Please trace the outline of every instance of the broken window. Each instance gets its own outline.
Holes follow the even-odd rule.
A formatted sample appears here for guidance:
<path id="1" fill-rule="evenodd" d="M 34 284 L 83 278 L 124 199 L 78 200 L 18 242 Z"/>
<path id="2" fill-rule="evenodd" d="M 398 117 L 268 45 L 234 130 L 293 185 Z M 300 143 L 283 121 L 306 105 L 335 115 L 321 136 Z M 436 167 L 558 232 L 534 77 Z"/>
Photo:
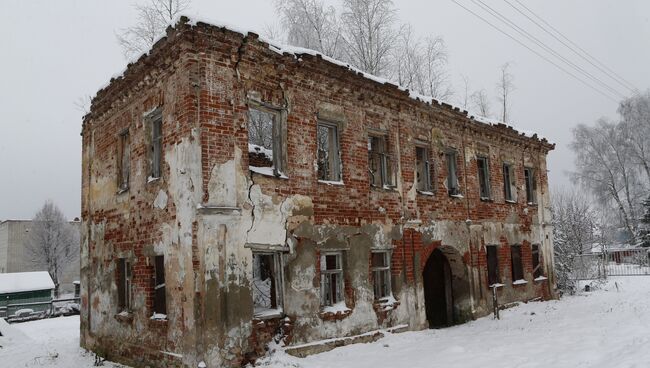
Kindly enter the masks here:
<path id="1" fill-rule="evenodd" d="M 248 114 L 248 134 L 249 138 L 248 143 L 249 167 L 255 172 L 271 175 L 280 176 L 283 170 L 282 149 L 282 142 L 279 112 L 268 109 L 254 108 L 250 108 Z"/>
<path id="2" fill-rule="evenodd" d="M 487 157 L 477 157 L 478 176 L 480 191 L 480 198 L 483 200 L 487 200 L 491 198 L 490 180 L 489 169 L 489 161 Z"/>
<path id="3" fill-rule="evenodd" d="M 338 182 L 342 180 L 340 156 L 339 138 L 338 133 L 338 125 L 319 121 L 317 125 L 317 145 L 318 179 L 324 181 L 331 181 Z"/>
<path id="4" fill-rule="evenodd" d="M 512 279 L 513 282 L 520 280 L 524 280 L 523 267 L 521 253 L 521 245 L 511 245 L 511 257 Z"/>
<path id="5" fill-rule="evenodd" d="M 525 183 L 527 202 L 529 204 L 536 204 L 536 182 L 534 176 L 534 169 L 530 168 L 525 168 L 524 171 Z"/>
<path id="6" fill-rule="evenodd" d="M 162 115 L 160 110 L 153 115 L 151 122 L 151 148 L 150 146 L 151 154 L 151 161 L 150 178 L 154 179 L 161 177 L 162 148 Z"/>
<path id="7" fill-rule="evenodd" d="M 514 176 L 512 172 L 512 165 L 507 163 L 503 163 L 503 173 L 504 191 L 504 195 L 505 201 L 513 202 L 514 200 L 513 192 L 512 188 L 513 184 L 512 183 L 512 179 Z"/>
<path id="8" fill-rule="evenodd" d="M 320 265 L 321 269 L 321 304 L 324 306 L 332 306 L 343 301 L 343 277 L 342 254 L 340 251 L 335 253 L 326 253 L 321 255 Z"/>
<path id="9" fill-rule="evenodd" d="M 446 162 L 447 166 L 447 178 L 446 182 L 449 195 L 456 196 L 461 194 L 459 185 L 457 167 L 457 160 L 458 156 L 456 151 L 450 150 L 445 153 Z"/>
<path id="10" fill-rule="evenodd" d="M 543 276 L 542 267 L 541 269 L 540 257 L 541 250 L 539 246 L 540 245 L 535 244 L 533 245 L 532 246 L 532 256 L 533 276 L 534 278 L 538 278 Z"/>
<path id="11" fill-rule="evenodd" d="M 165 278 L 164 259 L 164 255 L 159 255 L 154 257 L 154 297 L 153 310 L 154 314 L 166 315 L 166 297 Z"/>
<path id="12" fill-rule="evenodd" d="M 487 263 L 488 273 L 488 285 L 492 286 L 492 285 L 500 283 L 499 271 L 498 266 L 498 247 L 495 245 L 487 245 L 486 248 Z"/>
<path id="13" fill-rule="evenodd" d="M 421 192 L 433 192 L 432 169 L 430 159 L 429 152 L 428 148 L 416 146 L 416 178 L 417 190 Z"/>
<path id="14" fill-rule="evenodd" d="M 118 159 L 117 163 L 118 181 L 118 190 L 121 192 L 128 190 L 129 186 L 130 166 L 130 135 L 128 129 L 119 134 Z"/>
<path id="15" fill-rule="evenodd" d="M 131 265 L 127 259 L 123 258 L 119 258 L 117 268 L 118 280 L 117 284 L 118 290 L 118 304 L 120 311 L 131 311 L 131 284 L 132 280 Z"/>
<path id="16" fill-rule="evenodd" d="M 390 262 L 390 251 L 371 251 L 371 270 L 373 279 L 374 295 L 376 300 L 382 299 L 391 296 L 391 285 Z"/>
<path id="17" fill-rule="evenodd" d="M 280 254 L 276 252 L 253 252 L 253 279 L 252 288 L 254 312 L 255 316 L 262 316 L 280 313 L 282 309 L 282 299 Z"/>
<path id="18" fill-rule="evenodd" d="M 369 167 L 370 183 L 372 187 L 387 188 L 393 188 L 396 184 L 396 172 L 393 157 L 389 155 L 385 136 L 369 136 L 368 140 L 369 160 Z"/>

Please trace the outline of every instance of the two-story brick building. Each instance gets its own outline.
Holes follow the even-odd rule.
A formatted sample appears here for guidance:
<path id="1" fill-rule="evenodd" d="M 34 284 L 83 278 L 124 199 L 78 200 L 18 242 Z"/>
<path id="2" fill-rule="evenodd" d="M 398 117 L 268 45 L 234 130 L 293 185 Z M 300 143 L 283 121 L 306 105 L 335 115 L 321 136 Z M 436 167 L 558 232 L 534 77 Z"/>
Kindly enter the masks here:
<path id="1" fill-rule="evenodd" d="M 404 90 L 309 50 L 276 46 L 263 41 L 255 34 L 182 19 L 154 48 L 99 91 L 83 124 L 82 273 L 82 345 L 110 358 L 139 366 L 238 366 L 258 357 L 276 333 L 290 346 L 403 325 L 412 330 L 452 325 L 491 313 L 493 284 L 502 303 L 554 297 L 552 244 L 545 156 L 554 147 L 545 140 L 525 135 L 504 125 L 474 118 L 459 109 Z"/>

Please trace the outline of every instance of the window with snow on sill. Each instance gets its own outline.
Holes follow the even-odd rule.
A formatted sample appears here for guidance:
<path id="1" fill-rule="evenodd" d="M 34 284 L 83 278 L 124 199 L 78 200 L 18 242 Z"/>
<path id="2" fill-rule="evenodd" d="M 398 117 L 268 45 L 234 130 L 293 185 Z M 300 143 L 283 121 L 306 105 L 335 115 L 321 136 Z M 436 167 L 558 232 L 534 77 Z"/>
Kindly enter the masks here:
<path id="1" fill-rule="evenodd" d="M 163 320 L 167 320 L 167 316 L 166 314 L 158 313 L 153 313 L 153 315 L 149 318 L 152 320 L 158 320 L 162 321 Z"/>
<path id="2" fill-rule="evenodd" d="M 330 306 L 324 306 L 322 312 L 325 313 L 334 313 L 332 314 L 342 313 L 346 312 L 351 311 L 346 305 L 344 301 L 342 301 L 337 303 Z"/>
<path id="3" fill-rule="evenodd" d="M 514 280 L 513 285 L 522 285 L 527 284 L 527 281 L 522 279 L 520 279 L 515 281 Z"/>

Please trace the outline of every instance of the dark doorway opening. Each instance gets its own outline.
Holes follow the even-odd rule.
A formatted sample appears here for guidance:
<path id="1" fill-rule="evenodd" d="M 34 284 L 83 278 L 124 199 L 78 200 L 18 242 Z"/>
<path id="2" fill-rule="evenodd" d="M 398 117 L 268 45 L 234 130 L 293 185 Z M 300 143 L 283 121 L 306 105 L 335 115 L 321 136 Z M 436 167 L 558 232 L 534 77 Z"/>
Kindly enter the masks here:
<path id="1" fill-rule="evenodd" d="M 425 301 L 426 315 L 430 328 L 437 328 L 449 326 L 454 323 L 453 310 L 452 275 L 450 266 L 446 256 L 438 249 L 435 249 L 432 253 L 427 261 L 423 271 L 423 281 Z"/>

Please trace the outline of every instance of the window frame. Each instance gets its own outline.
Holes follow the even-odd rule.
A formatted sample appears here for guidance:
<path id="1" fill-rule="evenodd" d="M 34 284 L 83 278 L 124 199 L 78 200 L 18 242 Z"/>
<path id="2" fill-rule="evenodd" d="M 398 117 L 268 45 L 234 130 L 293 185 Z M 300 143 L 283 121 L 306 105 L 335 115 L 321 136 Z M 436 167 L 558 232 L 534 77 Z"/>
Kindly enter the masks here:
<path id="1" fill-rule="evenodd" d="M 499 256 L 498 251 L 499 249 L 497 245 L 486 245 L 486 257 L 488 276 L 488 285 L 491 287 L 496 284 L 500 284 L 501 280 L 499 266 Z M 494 262 L 493 266 L 491 265 Z M 491 262 L 491 258 L 493 261 Z"/>
<path id="2" fill-rule="evenodd" d="M 371 250 L 371 258 L 370 269 L 372 274 L 374 298 L 377 301 L 381 301 L 391 297 L 392 295 L 392 283 L 391 264 L 392 250 L 382 250 L 378 249 L 376 250 Z M 374 255 L 381 254 L 385 263 L 386 264 L 382 266 L 373 265 Z M 383 279 L 386 281 L 384 285 L 379 285 L 377 282 L 379 274 L 384 274 Z"/>
<path id="3" fill-rule="evenodd" d="M 118 290 L 118 308 L 120 312 L 125 312 L 130 313 L 132 309 L 132 264 L 128 258 L 118 258 L 118 262 L 117 266 L 118 270 L 118 278 L 117 282 Z"/>
<path id="4" fill-rule="evenodd" d="M 537 204 L 537 186 L 535 178 L 535 169 L 531 167 L 525 167 L 524 170 L 525 187 L 526 193 L 526 200 L 529 205 L 533 205 Z"/>
<path id="5" fill-rule="evenodd" d="M 285 109 L 273 106 L 267 103 L 255 101 L 249 101 L 246 114 L 247 120 L 247 132 L 250 132 L 251 110 L 256 110 L 262 113 L 271 115 L 273 118 L 271 132 L 272 145 L 273 156 L 272 161 L 273 167 L 273 176 L 278 177 L 283 177 L 287 167 L 286 148 L 286 139 L 287 135 L 286 122 L 286 116 Z M 250 134 L 247 143 L 250 143 Z M 249 167 L 256 167 L 249 165 Z"/>
<path id="6" fill-rule="evenodd" d="M 511 259 L 511 263 L 512 283 L 516 282 L 520 280 L 525 280 L 525 276 L 524 272 L 522 254 L 522 246 L 518 244 L 510 246 Z"/>
<path id="7" fill-rule="evenodd" d="M 166 295 L 165 272 L 165 259 L 164 255 L 157 255 L 153 257 L 154 269 L 154 274 L 152 279 L 153 283 L 153 314 L 167 314 Z"/>
<path id="8" fill-rule="evenodd" d="M 273 287 L 275 294 L 275 307 L 261 309 L 260 311 L 255 312 L 255 293 L 254 284 L 252 285 L 251 294 L 253 301 L 253 307 L 254 317 L 259 318 L 265 318 L 274 317 L 282 314 L 284 309 L 283 268 L 282 252 L 269 250 L 252 250 L 252 277 L 253 283 L 255 279 L 255 256 L 268 256 L 272 257 L 274 278 L 272 281 Z"/>
<path id="9" fill-rule="evenodd" d="M 146 115 L 145 120 L 147 129 L 148 153 L 147 152 L 148 168 L 148 181 L 153 181 L 162 178 L 163 156 L 163 119 L 162 108 L 158 107 L 150 113 Z"/>
<path id="10" fill-rule="evenodd" d="M 130 162 L 131 146 L 129 129 L 128 128 L 121 131 L 118 135 L 117 169 L 117 181 L 118 193 L 122 193 L 128 191 L 130 187 L 130 168 L 131 164 Z"/>
<path id="11" fill-rule="evenodd" d="M 477 162 L 478 177 L 479 185 L 479 193 L 480 199 L 484 201 L 493 199 L 492 198 L 491 183 L 490 179 L 490 175 L 489 168 L 490 170 L 489 160 L 489 156 L 478 156 L 476 160 Z M 482 162 L 483 168 L 478 164 Z"/>
<path id="12" fill-rule="evenodd" d="M 341 154 L 340 141 L 340 124 L 320 119 L 317 122 L 316 141 L 317 177 L 319 181 L 326 182 L 342 182 L 343 178 Z M 327 165 L 329 176 L 321 176 L 321 164 L 320 153 L 321 152 L 320 141 L 318 135 L 321 128 L 328 129 L 328 134 L 327 134 L 329 147 L 328 148 Z"/>
<path id="13" fill-rule="evenodd" d="M 510 203 L 517 202 L 514 195 L 513 186 L 516 188 L 516 184 L 513 185 L 514 174 L 513 176 L 513 165 L 505 161 L 502 166 L 503 173 L 504 189 L 504 201 Z"/>
<path id="14" fill-rule="evenodd" d="M 325 252 L 322 252 L 320 256 L 321 296 L 321 307 L 330 307 L 340 303 L 345 303 L 344 286 L 345 288 L 344 278 L 343 251 L 329 251 Z M 336 256 L 336 264 L 337 268 L 333 269 L 327 269 L 326 258 L 329 256 Z M 331 289 L 332 283 L 331 279 L 332 275 L 337 275 L 336 280 L 336 285 L 335 289 Z M 331 290 L 325 290 L 328 286 Z M 329 279 L 328 283 L 325 279 Z"/>
<path id="15" fill-rule="evenodd" d="M 445 162 L 447 169 L 447 176 L 445 182 L 446 182 L 448 195 L 452 197 L 457 197 L 462 196 L 462 191 L 461 193 L 458 171 L 458 151 L 454 149 L 447 149 L 444 154 L 445 158 Z"/>
<path id="16" fill-rule="evenodd" d="M 427 145 L 415 145 L 415 152 L 416 176 L 415 178 L 416 186 L 416 190 L 420 193 L 435 193 L 435 182 L 434 175 L 435 169 L 432 164 L 431 156 L 431 152 Z M 418 151 L 422 151 L 423 162 L 420 162 Z M 421 182 L 421 178 L 425 178 L 424 184 Z"/>
<path id="17" fill-rule="evenodd" d="M 533 278 L 536 279 L 545 276 L 541 261 L 542 250 L 540 244 L 532 244 L 531 249 L 531 255 L 533 271 Z"/>
<path id="18" fill-rule="evenodd" d="M 397 187 L 397 169 L 394 164 L 393 156 L 390 154 L 388 138 L 388 134 L 380 134 L 370 133 L 368 136 L 368 165 L 370 188 L 393 189 Z M 376 184 L 375 173 L 371 164 L 371 163 L 376 155 L 379 162 L 379 185 Z M 375 145 L 371 144 L 373 139 L 377 139 L 379 143 L 379 150 L 374 150 Z"/>

